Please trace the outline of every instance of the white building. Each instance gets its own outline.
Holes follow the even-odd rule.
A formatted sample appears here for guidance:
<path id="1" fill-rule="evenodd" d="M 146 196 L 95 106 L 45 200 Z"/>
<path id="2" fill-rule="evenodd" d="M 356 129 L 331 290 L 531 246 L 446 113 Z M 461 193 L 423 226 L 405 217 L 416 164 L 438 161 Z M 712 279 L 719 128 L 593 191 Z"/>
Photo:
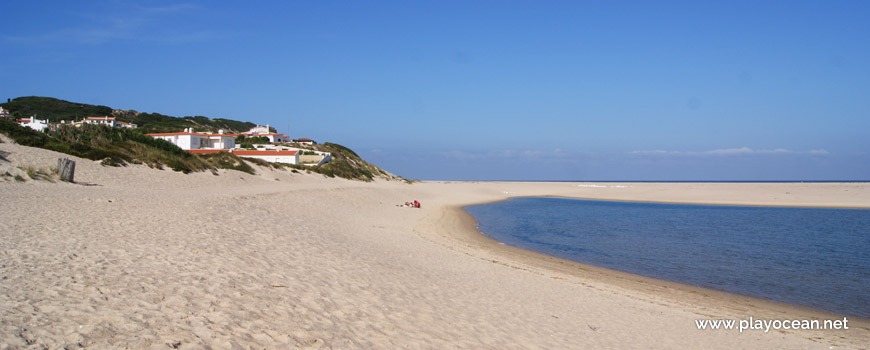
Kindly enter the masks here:
<path id="1" fill-rule="evenodd" d="M 118 126 L 116 125 L 116 121 L 114 117 L 110 117 L 107 116 L 103 117 L 86 117 L 83 121 L 84 123 L 89 124 L 106 125 L 112 127 Z"/>
<path id="2" fill-rule="evenodd" d="M 122 127 L 129 128 L 133 128 L 133 129 L 137 128 L 137 125 L 135 124 L 122 121 L 116 121 L 117 126 Z"/>
<path id="3" fill-rule="evenodd" d="M 86 117 L 82 122 L 87 124 L 91 124 L 106 125 L 112 127 L 117 127 L 136 128 L 138 125 L 134 124 L 121 121 L 117 121 L 116 118 L 112 117 L 104 116 L 106 117 Z"/>
<path id="4" fill-rule="evenodd" d="M 293 164 L 299 164 L 299 152 L 294 150 L 233 150 L 232 153 L 240 157 L 261 159 L 270 162 Z"/>
<path id="5" fill-rule="evenodd" d="M 263 136 L 268 138 L 270 142 L 274 143 L 275 142 L 286 142 L 290 139 L 287 135 L 278 133 L 267 133 L 269 134 L 265 134 L 251 135 L 254 136 Z"/>
<path id="6" fill-rule="evenodd" d="M 256 125 L 256 126 L 252 128 L 248 131 L 247 132 L 243 132 L 243 134 L 247 135 L 266 134 L 270 133 L 271 132 L 269 126 Z"/>
<path id="7" fill-rule="evenodd" d="M 268 125 L 266 126 L 257 125 L 246 132 L 241 133 L 247 137 L 267 137 L 269 140 L 269 142 L 285 142 L 289 141 L 289 136 L 284 134 L 278 133 L 272 133 Z"/>
<path id="8" fill-rule="evenodd" d="M 33 116 L 27 119 L 18 119 L 17 121 L 21 126 L 28 127 L 37 131 L 44 132 L 48 125 L 48 120 L 42 120 L 36 119 Z"/>
<path id="9" fill-rule="evenodd" d="M 171 142 L 184 150 L 212 149 L 230 149 L 235 147 L 235 140 L 233 134 L 224 134 L 222 129 L 217 134 L 209 133 L 201 133 L 193 132 L 193 128 L 186 128 L 183 132 L 169 133 L 154 133 L 146 135 L 165 140 Z"/>
<path id="10" fill-rule="evenodd" d="M 8 110 L 3 109 L 5 108 L 0 107 L 0 117 L 8 117 L 10 115 Z"/>

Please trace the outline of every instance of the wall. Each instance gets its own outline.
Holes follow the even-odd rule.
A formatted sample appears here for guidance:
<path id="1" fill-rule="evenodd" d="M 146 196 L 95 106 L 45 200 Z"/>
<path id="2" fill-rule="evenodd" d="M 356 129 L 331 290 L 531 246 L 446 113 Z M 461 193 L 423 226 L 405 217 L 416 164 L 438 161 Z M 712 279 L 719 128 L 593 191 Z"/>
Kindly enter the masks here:
<path id="1" fill-rule="evenodd" d="M 299 158 L 298 154 L 295 156 L 253 156 L 243 155 L 245 156 L 240 155 L 240 157 L 247 158 L 252 158 L 261 159 L 270 162 L 282 163 L 291 164 L 299 164 Z"/>
<path id="2" fill-rule="evenodd" d="M 300 163 L 303 164 L 320 164 L 324 157 L 323 155 L 301 155 L 300 158 Z"/>

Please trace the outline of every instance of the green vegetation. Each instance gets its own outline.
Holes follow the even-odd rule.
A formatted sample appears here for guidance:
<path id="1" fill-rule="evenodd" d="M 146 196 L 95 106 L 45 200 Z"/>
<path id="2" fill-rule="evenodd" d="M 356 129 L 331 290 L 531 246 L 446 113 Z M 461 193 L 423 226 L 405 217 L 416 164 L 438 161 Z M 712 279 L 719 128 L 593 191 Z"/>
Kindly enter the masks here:
<path id="1" fill-rule="evenodd" d="M 264 167 L 276 169 L 280 169 L 285 165 L 284 163 L 280 163 L 270 162 L 260 159 L 254 158 L 245 158 L 245 160 L 257 165 Z"/>
<path id="2" fill-rule="evenodd" d="M 54 183 L 54 174 L 51 170 L 39 169 L 35 168 L 32 166 L 26 166 L 22 167 L 19 167 L 19 169 L 24 170 L 28 177 L 34 180 L 43 180 Z"/>
<path id="3" fill-rule="evenodd" d="M 215 132 L 222 129 L 228 132 L 238 132 L 245 131 L 257 125 L 249 122 L 243 122 L 220 118 L 212 119 L 202 116 L 189 116 L 178 118 L 157 113 L 141 113 L 134 111 L 115 110 L 106 106 L 98 106 L 73 102 L 47 97 L 28 96 L 15 98 L 9 102 L 0 104 L 3 108 L 8 109 L 14 118 L 26 118 L 35 115 L 40 119 L 47 119 L 52 122 L 80 120 L 85 117 L 92 116 L 112 116 L 117 120 L 136 124 L 142 133 L 175 132 L 188 128 L 192 128 L 197 131 L 210 131 Z"/>
<path id="4" fill-rule="evenodd" d="M 36 169 L 31 166 L 28 166 L 23 169 L 31 179 L 36 179 Z"/>
<path id="5" fill-rule="evenodd" d="M 162 169 L 166 166 L 176 171 L 187 173 L 198 171 L 221 169 L 232 169 L 246 172 L 251 174 L 255 173 L 254 169 L 239 157 L 226 152 L 198 156 L 184 151 L 168 141 L 152 138 L 132 129 L 107 127 L 102 125 L 84 125 L 77 127 L 70 125 L 61 125 L 44 133 L 38 132 L 6 120 L 0 120 L 0 131 L 13 139 L 16 143 L 27 146 L 43 148 L 84 158 L 101 161 L 104 166 L 124 166 L 129 163 L 145 164 L 153 168 Z"/>
<path id="6" fill-rule="evenodd" d="M 87 124 L 80 127 L 69 125 L 61 125 L 41 133 L 0 118 L 0 131 L 20 145 L 43 148 L 80 157 L 100 161 L 105 166 L 124 166 L 128 164 L 145 164 L 153 168 L 162 169 L 166 167 L 186 173 L 210 170 L 214 173 L 216 169 L 232 169 L 252 174 L 256 172 L 249 163 L 266 167 L 279 168 L 285 166 L 295 169 L 318 173 L 331 177 L 338 177 L 371 182 L 375 177 L 381 176 L 389 180 L 401 178 L 391 174 L 361 159 L 355 152 L 341 145 L 329 143 L 314 146 L 316 150 L 331 153 L 333 158 L 331 162 L 318 166 L 291 165 L 272 163 L 257 159 L 244 159 L 227 152 L 199 155 L 195 155 L 182 150 L 170 142 L 144 135 L 136 130 Z M 44 176 L 43 172 L 33 169 L 25 169 L 30 177 L 36 179 Z"/>
<path id="7" fill-rule="evenodd" d="M 376 177 L 381 176 L 388 180 L 402 180 L 402 178 L 389 173 L 380 168 L 361 159 L 355 152 L 348 148 L 338 144 L 326 142 L 322 144 L 314 146 L 314 149 L 323 152 L 330 152 L 332 156 L 332 160 L 325 164 L 317 166 L 304 167 L 304 169 L 323 174 L 330 177 L 337 177 L 365 181 L 371 181 Z"/>
<path id="8" fill-rule="evenodd" d="M 244 159 L 228 152 L 221 152 L 219 153 L 207 154 L 196 156 L 202 159 L 205 163 L 216 169 L 227 169 L 236 170 L 251 174 L 256 174 L 255 169 L 246 162 L 252 159 Z M 217 173 L 213 171 L 213 173 Z"/>
<path id="9" fill-rule="evenodd" d="M 49 119 L 54 122 L 62 120 L 70 120 L 79 119 L 89 116 L 108 116 L 112 115 L 112 109 L 109 107 L 75 103 L 48 97 L 39 97 L 31 96 L 15 98 L 9 102 L 0 104 L 5 109 L 10 111 L 11 115 L 17 118 L 26 118 L 35 115 L 40 119 Z"/>
<path id="10" fill-rule="evenodd" d="M 116 117 L 120 120 L 124 120 L 137 124 L 139 130 L 145 133 L 178 132 L 186 128 L 192 128 L 196 131 L 205 131 L 216 132 L 219 130 L 224 130 L 229 133 L 234 133 L 246 131 L 257 125 L 249 122 L 241 122 L 220 118 L 212 119 L 202 116 L 187 116 L 182 118 L 178 118 L 157 113 L 140 113 L 133 111 L 117 112 L 116 115 L 124 115 L 124 117 Z"/>
<path id="11" fill-rule="evenodd" d="M 318 151 L 331 153 L 332 160 L 326 164 L 309 166 L 303 165 L 296 165 L 280 163 L 280 165 L 292 169 L 292 173 L 299 173 L 299 169 L 308 173 L 318 173 L 330 177 L 336 177 L 367 182 L 373 181 L 377 176 L 387 180 L 398 180 L 412 183 L 413 181 L 408 180 L 390 173 L 376 166 L 361 159 L 355 152 L 348 148 L 338 144 L 328 142 L 323 144 L 315 145 L 311 148 Z M 302 150 L 300 154 L 306 154 L 311 155 L 316 153 L 310 150 Z"/>
<path id="12" fill-rule="evenodd" d="M 258 136 L 248 137 L 244 135 L 240 135 L 235 138 L 235 143 L 241 145 L 246 146 L 254 144 L 263 144 L 270 143 L 269 138 L 265 136 Z"/>

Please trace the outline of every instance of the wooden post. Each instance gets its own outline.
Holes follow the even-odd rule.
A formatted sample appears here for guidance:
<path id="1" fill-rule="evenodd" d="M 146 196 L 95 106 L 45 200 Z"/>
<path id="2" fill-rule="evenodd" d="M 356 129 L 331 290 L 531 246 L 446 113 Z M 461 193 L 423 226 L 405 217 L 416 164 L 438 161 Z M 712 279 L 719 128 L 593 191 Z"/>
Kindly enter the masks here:
<path id="1" fill-rule="evenodd" d="M 58 159 L 58 173 L 61 180 L 69 182 L 74 182 L 75 163 L 76 162 L 66 158 Z"/>

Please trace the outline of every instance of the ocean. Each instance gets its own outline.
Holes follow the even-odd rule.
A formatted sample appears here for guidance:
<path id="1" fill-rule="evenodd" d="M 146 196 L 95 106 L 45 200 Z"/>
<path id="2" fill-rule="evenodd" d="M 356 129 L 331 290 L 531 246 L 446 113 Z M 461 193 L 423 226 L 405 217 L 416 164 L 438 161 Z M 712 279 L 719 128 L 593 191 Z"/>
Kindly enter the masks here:
<path id="1" fill-rule="evenodd" d="M 674 282 L 713 289 L 826 311 L 842 315 L 870 319 L 870 209 L 789 208 L 645 203 L 552 198 L 515 198 L 506 201 L 465 207 L 477 219 L 481 233 L 506 244 L 579 262 Z"/>

